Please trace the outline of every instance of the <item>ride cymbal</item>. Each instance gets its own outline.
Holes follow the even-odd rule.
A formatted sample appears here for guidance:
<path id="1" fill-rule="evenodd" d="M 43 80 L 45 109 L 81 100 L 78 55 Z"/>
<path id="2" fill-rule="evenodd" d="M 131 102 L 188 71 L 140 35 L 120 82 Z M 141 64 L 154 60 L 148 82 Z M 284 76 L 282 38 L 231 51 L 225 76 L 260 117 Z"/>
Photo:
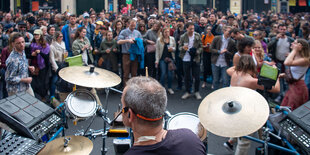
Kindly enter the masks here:
<path id="1" fill-rule="evenodd" d="M 226 137 L 241 137 L 253 133 L 263 126 L 267 120 L 269 115 L 269 107 L 267 102 L 264 97 L 257 92 L 251 89 L 243 87 L 226 87 L 213 92 L 203 99 L 200 105 L 198 110 L 198 114 L 200 121 L 205 128 L 212 133 L 219 136 Z"/>
<path id="2" fill-rule="evenodd" d="M 61 137 L 54 140 L 46 144 L 46 145 L 43 149 L 38 155 L 86 155 L 90 154 L 93 148 L 93 144 L 92 141 L 85 137 L 81 136 L 66 136 L 66 139 L 69 139 L 66 148 L 64 145 L 65 142 L 64 137 Z"/>
<path id="3" fill-rule="evenodd" d="M 73 67 L 68 67 L 64 68 L 59 71 L 59 76 L 64 80 L 70 83 L 85 87 L 96 88 L 105 88 L 112 87 L 118 85 L 121 81 L 120 77 L 114 73 L 104 69 L 94 67 L 86 66 L 71 66 Z"/>

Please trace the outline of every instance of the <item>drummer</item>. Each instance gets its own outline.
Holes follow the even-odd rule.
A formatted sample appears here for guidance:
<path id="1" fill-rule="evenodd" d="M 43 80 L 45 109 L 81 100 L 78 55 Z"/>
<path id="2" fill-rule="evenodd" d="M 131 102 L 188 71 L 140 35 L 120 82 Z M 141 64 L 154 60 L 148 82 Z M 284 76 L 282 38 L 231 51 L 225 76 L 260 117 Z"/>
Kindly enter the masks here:
<path id="1" fill-rule="evenodd" d="M 190 154 L 201 155 L 205 155 L 205 147 L 196 134 L 194 134 L 190 129 L 163 130 L 163 117 L 167 104 L 167 95 L 165 89 L 155 79 L 146 77 L 134 77 L 128 81 L 124 90 L 121 100 L 123 108 L 122 111 L 122 115 L 125 126 L 132 128 L 134 136 L 134 141 L 133 146 L 124 155 L 134 155 L 167 154 L 171 154 L 186 155 Z"/>
<path id="2" fill-rule="evenodd" d="M 228 69 L 227 70 L 228 75 L 231 76 L 231 80 L 230 85 L 232 86 L 236 86 L 249 88 L 254 90 L 261 89 L 259 90 L 264 90 L 264 86 L 260 85 L 257 84 L 258 80 L 256 77 L 256 73 L 257 71 L 256 66 L 252 57 L 253 56 L 247 55 L 242 55 L 236 67 L 232 67 Z M 250 149 L 250 140 L 243 138 L 238 138 L 238 143 L 236 148 L 235 155 L 241 155 L 248 154 L 248 150 Z M 233 151 L 233 144 L 237 139 L 235 138 L 230 138 L 226 143 L 225 141 L 224 145 L 228 150 Z M 279 78 L 276 83 L 269 92 L 276 93 L 280 92 L 280 87 Z"/>

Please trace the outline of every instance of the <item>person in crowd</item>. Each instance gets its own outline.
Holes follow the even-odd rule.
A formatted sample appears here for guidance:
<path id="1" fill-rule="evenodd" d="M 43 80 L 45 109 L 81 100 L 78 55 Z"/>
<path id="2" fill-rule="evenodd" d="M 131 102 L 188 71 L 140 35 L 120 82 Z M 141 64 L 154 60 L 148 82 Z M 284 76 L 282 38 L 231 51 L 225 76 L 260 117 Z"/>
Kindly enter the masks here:
<path id="1" fill-rule="evenodd" d="M 220 88 L 220 80 L 222 80 L 223 84 L 222 88 L 223 87 L 228 87 L 229 85 L 229 79 L 228 75 L 226 71 L 230 66 L 232 62 L 232 58 L 234 54 L 237 50 L 236 45 L 234 40 L 230 38 L 230 33 L 231 27 L 226 25 L 223 29 L 224 34 L 219 36 L 216 36 L 213 40 L 210 47 L 212 68 L 213 80 L 213 86 L 214 90 L 216 90 Z"/>
<path id="2" fill-rule="evenodd" d="M 123 85 L 125 86 L 129 78 L 129 74 L 131 74 L 131 78 L 137 75 L 138 63 L 137 57 L 133 60 L 130 59 L 129 49 L 131 48 L 131 44 L 134 44 L 137 37 L 138 38 L 142 39 L 142 36 L 140 32 L 136 30 L 135 29 L 137 24 L 135 20 L 130 20 L 129 23 L 129 27 L 125 29 L 119 34 L 117 43 L 121 45 L 122 52 L 123 72 Z"/>
<path id="3" fill-rule="evenodd" d="M 204 146 L 197 136 L 191 131 L 187 129 L 164 130 L 162 126 L 163 122 L 163 118 L 167 104 L 167 96 L 166 91 L 162 85 L 159 82 L 152 78 L 146 77 L 134 77 L 128 81 L 124 89 L 121 100 L 122 106 L 122 117 L 125 126 L 130 127 L 133 131 L 134 139 L 133 146 L 124 155 L 135 155 L 158 154 L 170 154 L 187 155 L 189 154 L 202 155 L 206 154 Z"/>
<path id="4" fill-rule="evenodd" d="M 20 21 L 18 24 L 18 32 L 22 34 L 24 36 L 25 46 L 25 50 L 26 56 L 29 60 L 31 56 L 30 45 L 33 39 L 33 34 L 29 32 L 27 32 L 26 26 L 27 26 L 25 22 L 24 21 Z"/>
<path id="5" fill-rule="evenodd" d="M 8 93 L 6 89 L 6 83 L 5 78 L 2 77 L 5 77 L 6 67 L 7 69 L 6 62 L 6 61 L 9 56 L 13 50 L 13 43 L 11 39 L 13 38 L 11 36 L 9 39 L 8 46 L 4 47 L 1 53 L 1 62 L 0 69 L 1 67 L 0 75 L 1 73 L 0 78 L 1 76 L 0 83 L 0 99 L 2 99 L 8 97 Z M 13 32 L 11 35 L 14 34 Z"/>
<path id="6" fill-rule="evenodd" d="M 293 80 L 289 81 L 288 80 L 289 88 L 287 92 L 286 92 L 284 97 L 281 103 L 281 106 L 287 106 L 291 107 L 291 110 L 294 110 L 303 104 L 307 102 L 309 97 L 308 94 L 308 90 L 306 85 L 304 81 L 306 72 L 307 72 L 310 62 L 310 49 L 309 44 L 306 40 L 302 39 L 298 39 L 293 42 L 291 46 L 292 50 L 287 57 L 284 62 L 284 64 L 289 70 L 286 74 L 290 73 Z M 283 74 L 280 76 L 289 76 L 287 75 L 283 75 Z"/>
<path id="7" fill-rule="evenodd" d="M 255 40 L 255 43 L 253 49 L 254 49 L 252 55 L 254 55 L 255 61 L 257 66 L 257 70 L 259 73 L 261 68 L 263 64 L 264 63 L 265 63 L 272 66 L 275 65 L 275 62 L 270 60 L 272 59 L 265 53 L 261 43 L 261 41 L 257 40 Z"/>
<path id="8" fill-rule="evenodd" d="M 120 33 L 123 29 L 124 26 L 122 21 L 120 20 L 116 20 L 114 24 L 113 25 L 114 29 L 113 27 L 113 37 L 116 41 L 117 39 L 117 38 Z"/>
<path id="9" fill-rule="evenodd" d="M 281 73 L 284 73 L 284 68 L 285 68 L 283 64 L 286 58 L 290 51 L 290 48 L 291 44 L 294 40 L 293 38 L 286 36 L 285 31 L 286 33 L 286 25 L 280 24 L 277 29 L 278 31 L 277 35 L 271 39 L 271 40 L 268 44 L 268 50 L 271 55 L 272 59 L 276 62 L 276 66 L 281 70 Z M 286 90 L 287 90 L 287 85 L 283 78 L 280 81 L 281 86 L 281 90 L 279 95 L 278 96 L 275 100 L 276 102 L 281 103 L 282 100 Z"/>
<path id="10" fill-rule="evenodd" d="M 61 27 L 63 20 L 62 22 L 63 18 L 62 20 L 63 16 L 62 14 L 56 14 L 54 18 L 54 20 L 55 24 L 53 26 L 55 27 L 55 31 L 61 31 L 62 30 Z"/>
<path id="11" fill-rule="evenodd" d="M 119 74 L 118 72 L 118 68 L 117 53 L 119 52 L 117 43 L 115 39 L 113 39 L 113 33 L 112 31 L 108 31 L 106 34 L 106 39 L 102 41 L 100 46 L 99 51 L 100 57 L 98 61 L 98 66 L 102 67 L 117 74 Z"/>
<path id="12" fill-rule="evenodd" d="M 159 66 L 161 73 L 160 78 L 160 82 L 164 88 L 165 86 L 165 80 L 167 75 L 168 83 L 168 88 L 167 90 L 171 95 L 174 94 L 174 90 L 173 92 L 172 87 L 173 72 L 172 68 L 169 68 L 170 63 L 173 63 L 172 65 L 174 65 L 174 62 L 175 57 L 174 52 L 176 48 L 176 44 L 174 38 L 170 36 L 170 29 L 169 27 L 165 27 L 162 31 L 160 37 L 157 39 L 156 44 L 156 56 L 155 65 L 157 69 Z M 156 23 L 155 25 L 152 27 L 155 27 Z"/>
<path id="13" fill-rule="evenodd" d="M 35 30 L 41 28 L 37 26 L 36 23 L 36 18 L 33 16 L 29 16 L 31 17 L 27 18 L 27 23 L 29 24 L 29 28 L 28 33 L 29 31 L 32 35 L 33 34 Z"/>
<path id="14" fill-rule="evenodd" d="M 6 87 L 8 92 L 8 96 L 11 96 L 21 92 L 26 92 L 34 96 L 34 93 L 31 87 L 32 77 L 30 77 L 28 72 L 29 70 L 32 74 L 34 71 L 34 67 L 28 65 L 28 61 L 26 58 L 25 51 L 24 53 L 25 47 L 25 42 L 24 37 L 25 36 L 20 33 L 16 32 L 15 34 L 15 32 L 11 34 L 10 39 L 12 41 L 13 49 L 6 61 L 6 69 L 7 67 L 5 74 Z"/>
<path id="15" fill-rule="evenodd" d="M 175 58 L 176 64 L 176 68 L 177 68 L 175 73 L 176 73 L 177 80 L 178 84 L 177 86 L 177 90 L 182 90 L 183 82 L 183 74 L 184 76 L 183 69 L 183 62 L 181 58 L 179 56 L 180 52 L 179 47 L 180 39 L 181 37 L 186 31 L 184 24 L 184 19 L 182 18 L 178 18 L 177 23 L 177 29 L 175 31 L 173 36 L 174 36 L 176 43 L 176 49 L 175 53 L 176 57 Z"/>
<path id="16" fill-rule="evenodd" d="M 10 25 L 14 25 L 14 20 L 13 22 L 12 14 L 10 13 L 6 13 L 2 22 L 0 23 L 4 26 L 2 27 L 5 27 L 10 24 Z"/>
<path id="17" fill-rule="evenodd" d="M 47 27 L 47 33 L 48 33 L 46 37 L 46 41 L 50 44 L 48 45 L 51 45 L 54 38 L 55 33 L 56 31 L 55 32 L 55 27 L 52 25 L 51 25 Z"/>
<path id="18" fill-rule="evenodd" d="M 90 43 L 90 42 L 86 36 L 86 29 L 85 27 L 81 27 L 77 29 L 75 35 L 74 40 L 72 44 L 72 50 L 73 56 L 75 56 L 81 54 L 82 56 L 83 65 L 93 64 L 94 60 L 93 61 L 92 49 L 93 49 Z"/>
<path id="19" fill-rule="evenodd" d="M 206 33 L 204 33 L 203 32 L 202 37 L 203 53 L 203 81 L 202 88 L 206 87 L 207 79 L 207 78 L 211 79 L 212 77 L 211 59 L 210 47 L 212 42 L 214 38 L 214 36 L 211 31 L 212 29 L 212 27 L 211 26 L 207 26 Z"/>
<path id="20" fill-rule="evenodd" d="M 271 29 L 269 33 L 268 38 L 270 38 L 270 39 L 276 36 L 277 36 L 278 32 L 278 24 L 277 23 L 273 23 L 271 26 Z"/>
<path id="21" fill-rule="evenodd" d="M 90 42 L 93 47 L 94 45 L 93 39 L 94 37 L 95 26 L 92 24 L 91 23 L 90 17 L 88 13 L 84 13 L 83 16 L 83 20 L 81 24 L 80 23 L 79 27 L 85 27 L 86 31 L 86 36 Z"/>
<path id="22" fill-rule="evenodd" d="M 33 81 L 31 85 L 35 93 L 38 94 L 42 101 L 46 101 L 47 94 L 49 89 L 50 68 L 49 57 L 50 48 L 48 44 L 44 38 L 43 35 L 42 30 L 38 29 L 34 31 L 34 38 L 30 46 L 31 54 L 31 64 L 35 67 L 35 71 L 32 74 Z"/>
<path id="23" fill-rule="evenodd" d="M 255 40 L 259 40 L 260 41 L 264 51 L 267 55 L 268 52 L 268 47 L 266 43 L 265 43 L 263 39 L 264 39 L 263 36 L 263 32 L 260 30 L 255 30 L 253 34 L 253 36 Z"/>
<path id="24" fill-rule="evenodd" d="M 161 29 L 161 24 L 159 21 L 155 21 L 152 28 L 148 30 L 144 36 L 143 35 L 144 42 L 146 45 L 145 63 L 145 66 L 148 67 L 148 71 L 150 76 L 156 79 L 156 72 L 155 63 L 154 63 L 156 58 L 155 54 L 156 48 L 156 44 L 155 46 L 157 40 L 160 35 Z"/>
<path id="25" fill-rule="evenodd" d="M 180 41 L 179 47 L 180 53 L 179 55 L 183 62 L 185 89 L 186 87 L 186 93 L 180 98 L 185 99 L 190 98 L 191 94 L 191 90 L 192 80 L 192 76 L 194 80 L 194 94 L 196 98 L 196 99 L 200 100 L 201 96 L 199 92 L 200 82 L 200 55 L 202 51 L 202 46 L 201 37 L 198 33 L 194 32 L 194 23 L 189 22 L 191 23 L 187 23 L 187 32 L 186 32 L 181 36 Z"/>
<path id="26" fill-rule="evenodd" d="M 246 54 L 248 55 L 252 54 L 252 50 L 254 45 L 255 44 L 253 39 L 248 37 L 246 37 L 244 38 L 239 41 L 237 46 L 238 52 L 235 53 L 233 59 L 233 66 L 236 66 L 238 63 L 241 56 Z M 256 59 L 254 59 L 255 64 L 257 64 Z"/>
<path id="27" fill-rule="evenodd" d="M 260 90 L 264 90 L 264 86 L 260 85 L 258 85 L 258 80 L 256 76 L 257 74 L 257 70 L 252 56 L 250 55 L 242 55 L 237 65 L 232 67 L 227 70 L 227 74 L 232 77 L 231 78 L 230 86 L 233 87 L 244 87 L 249 88 L 255 90 L 259 89 Z M 225 147 L 230 150 L 233 151 L 233 143 L 237 140 L 238 142 L 235 153 L 235 155 L 243 155 L 248 154 L 248 152 L 250 148 L 251 141 L 247 139 L 239 137 L 240 138 L 231 138 L 226 142 L 224 144 Z M 278 93 L 280 90 L 279 78 L 276 83 L 269 92 L 274 93 Z"/>
<path id="28" fill-rule="evenodd" d="M 50 96 L 52 97 L 54 96 L 55 98 L 56 83 L 58 80 L 59 79 L 58 72 L 61 66 L 64 62 L 64 60 L 68 55 L 68 53 L 65 47 L 65 43 L 63 41 L 63 35 L 60 31 L 56 31 L 58 32 L 55 32 L 54 38 L 51 45 L 50 46 L 49 60 L 51 64 L 52 70 L 52 74 L 50 90 Z"/>
<path id="29" fill-rule="evenodd" d="M 63 34 L 63 39 L 65 43 L 66 47 L 66 49 L 68 52 L 69 56 L 72 56 L 73 55 L 72 50 L 72 43 L 73 43 L 75 36 L 77 28 L 78 30 L 78 25 L 76 23 L 76 15 L 73 14 L 69 16 L 69 24 L 64 25 L 61 31 Z"/>

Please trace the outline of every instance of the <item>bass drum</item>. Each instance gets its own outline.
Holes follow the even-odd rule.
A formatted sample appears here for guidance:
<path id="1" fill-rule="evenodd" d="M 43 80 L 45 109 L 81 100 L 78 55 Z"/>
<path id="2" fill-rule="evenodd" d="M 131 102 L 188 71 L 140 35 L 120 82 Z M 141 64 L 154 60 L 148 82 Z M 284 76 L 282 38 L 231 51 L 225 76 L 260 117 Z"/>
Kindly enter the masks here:
<path id="1" fill-rule="evenodd" d="M 75 118 L 77 120 L 85 120 L 90 117 L 94 115 L 95 115 L 96 112 L 98 107 L 97 104 L 96 98 L 90 91 L 84 90 L 78 90 L 71 92 L 67 97 L 65 101 L 66 108 L 69 114 Z"/>
<path id="2" fill-rule="evenodd" d="M 181 113 L 177 113 L 177 114 L 172 116 L 168 121 L 167 125 L 167 129 L 171 130 L 174 129 L 186 128 L 191 130 L 192 131 L 199 137 L 202 142 L 206 143 L 207 141 L 207 131 L 202 125 L 199 120 L 198 115 L 191 113 L 187 112 L 183 112 Z"/>

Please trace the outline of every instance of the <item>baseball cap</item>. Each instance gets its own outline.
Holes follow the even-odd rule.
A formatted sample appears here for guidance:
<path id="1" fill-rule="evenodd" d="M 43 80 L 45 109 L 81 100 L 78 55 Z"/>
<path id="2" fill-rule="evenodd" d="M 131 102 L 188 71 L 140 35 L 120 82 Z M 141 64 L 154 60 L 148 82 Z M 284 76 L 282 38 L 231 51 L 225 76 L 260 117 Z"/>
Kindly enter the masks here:
<path id="1" fill-rule="evenodd" d="M 90 17 L 88 13 L 84 13 L 83 16 L 83 18 L 89 18 Z"/>

